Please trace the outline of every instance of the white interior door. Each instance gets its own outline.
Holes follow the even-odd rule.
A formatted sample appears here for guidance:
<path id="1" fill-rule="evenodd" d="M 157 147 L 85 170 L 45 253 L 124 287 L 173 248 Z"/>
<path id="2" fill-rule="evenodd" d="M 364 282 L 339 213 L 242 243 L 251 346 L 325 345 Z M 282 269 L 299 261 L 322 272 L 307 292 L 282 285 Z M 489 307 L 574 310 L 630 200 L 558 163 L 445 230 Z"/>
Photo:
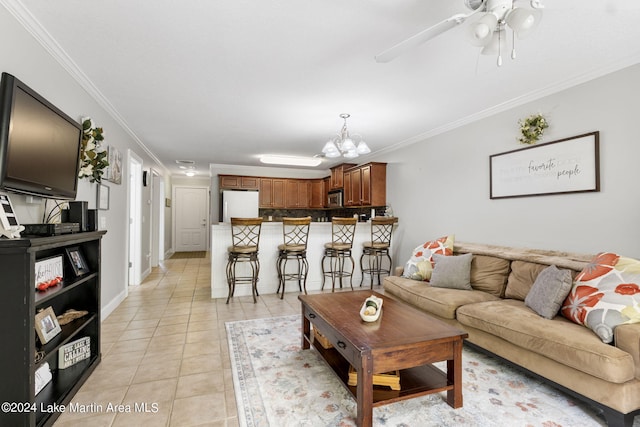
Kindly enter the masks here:
<path id="1" fill-rule="evenodd" d="M 174 187 L 175 251 L 203 251 L 207 250 L 209 222 L 208 208 L 209 202 L 209 189 L 206 187 Z"/>

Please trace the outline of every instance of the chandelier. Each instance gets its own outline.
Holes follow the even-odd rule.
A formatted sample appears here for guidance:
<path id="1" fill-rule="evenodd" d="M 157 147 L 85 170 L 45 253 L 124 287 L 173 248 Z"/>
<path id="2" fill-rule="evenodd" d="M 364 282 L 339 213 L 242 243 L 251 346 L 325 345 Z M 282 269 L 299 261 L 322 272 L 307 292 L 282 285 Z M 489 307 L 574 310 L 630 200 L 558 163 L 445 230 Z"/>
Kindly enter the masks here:
<path id="1" fill-rule="evenodd" d="M 486 55 L 497 55 L 497 65 L 502 66 L 502 53 L 503 45 L 506 41 L 506 29 L 510 27 L 512 34 L 512 43 L 511 58 L 516 59 L 515 40 L 516 34 L 520 40 L 525 38 L 539 25 L 542 15 L 541 10 L 544 6 L 537 0 L 530 1 L 531 8 L 514 7 L 512 0 L 465 0 L 468 7 L 480 10 L 479 6 L 486 7 L 485 12 L 480 14 L 478 18 L 469 27 L 469 40 L 474 46 L 482 47 L 481 54 Z"/>
<path id="2" fill-rule="evenodd" d="M 361 135 L 357 134 L 350 136 L 347 126 L 347 119 L 351 115 L 344 113 L 339 115 L 344 121 L 341 131 L 324 145 L 322 152 L 327 158 L 334 158 L 342 156 L 346 158 L 355 158 L 362 154 L 369 154 L 371 151 L 367 144 L 362 139 Z"/>

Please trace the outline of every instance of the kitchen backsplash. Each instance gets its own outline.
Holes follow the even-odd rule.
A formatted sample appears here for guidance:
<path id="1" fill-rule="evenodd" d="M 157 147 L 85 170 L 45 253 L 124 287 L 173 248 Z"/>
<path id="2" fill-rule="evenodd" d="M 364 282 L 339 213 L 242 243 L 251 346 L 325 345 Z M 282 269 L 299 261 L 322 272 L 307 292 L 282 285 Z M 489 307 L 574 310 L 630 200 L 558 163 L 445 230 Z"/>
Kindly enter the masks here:
<path id="1" fill-rule="evenodd" d="M 352 217 L 355 213 L 361 221 L 366 221 L 370 219 L 372 209 L 375 209 L 375 216 L 384 216 L 385 212 L 385 207 L 377 207 L 375 208 L 367 207 L 355 208 L 317 209 L 267 209 L 263 208 L 259 209 L 259 214 L 265 221 L 280 222 L 283 217 L 300 217 L 311 216 L 313 222 L 321 222 L 323 221 L 330 222 L 332 217 Z"/>

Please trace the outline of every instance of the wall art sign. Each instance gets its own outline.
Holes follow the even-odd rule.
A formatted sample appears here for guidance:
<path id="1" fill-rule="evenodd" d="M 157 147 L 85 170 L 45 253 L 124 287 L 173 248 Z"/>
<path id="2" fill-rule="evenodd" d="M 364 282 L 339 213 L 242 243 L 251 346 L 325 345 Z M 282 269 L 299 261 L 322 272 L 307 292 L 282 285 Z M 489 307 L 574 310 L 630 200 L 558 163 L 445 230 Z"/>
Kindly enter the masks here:
<path id="1" fill-rule="evenodd" d="M 494 199 L 583 192 L 600 192 L 599 162 L 599 131 L 589 133 L 490 156 L 490 198 Z"/>
<path id="2" fill-rule="evenodd" d="M 35 288 L 39 290 L 43 291 L 50 287 L 55 286 L 62 282 L 64 277 L 63 264 L 63 255 L 57 255 L 44 259 L 35 262 Z"/>
<path id="3" fill-rule="evenodd" d="M 91 341 L 89 336 L 87 336 L 61 346 L 58 351 L 58 369 L 65 369 L 83 360 L 89 359 L 91 355 Z"/>

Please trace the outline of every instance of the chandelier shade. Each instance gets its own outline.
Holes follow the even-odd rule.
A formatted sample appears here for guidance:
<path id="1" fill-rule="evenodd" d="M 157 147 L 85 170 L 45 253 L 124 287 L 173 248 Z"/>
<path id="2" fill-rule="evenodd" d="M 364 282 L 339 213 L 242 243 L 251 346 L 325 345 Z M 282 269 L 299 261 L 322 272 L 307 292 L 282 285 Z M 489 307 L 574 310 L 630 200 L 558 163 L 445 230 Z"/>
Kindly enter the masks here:
<path id="1" fill-rule="evenodd" d="M 351 115 L 344 113 L 339 115 L 344 121 L 341 131 L 334 137 L 325 143 L 322 152 L 327 158 L 336 158 L 342 156 L 346 158 L 354 158 L 371 152 L 369 147 L 359 134 L 350 135 L 348 130 L 346 121 Z"/>

